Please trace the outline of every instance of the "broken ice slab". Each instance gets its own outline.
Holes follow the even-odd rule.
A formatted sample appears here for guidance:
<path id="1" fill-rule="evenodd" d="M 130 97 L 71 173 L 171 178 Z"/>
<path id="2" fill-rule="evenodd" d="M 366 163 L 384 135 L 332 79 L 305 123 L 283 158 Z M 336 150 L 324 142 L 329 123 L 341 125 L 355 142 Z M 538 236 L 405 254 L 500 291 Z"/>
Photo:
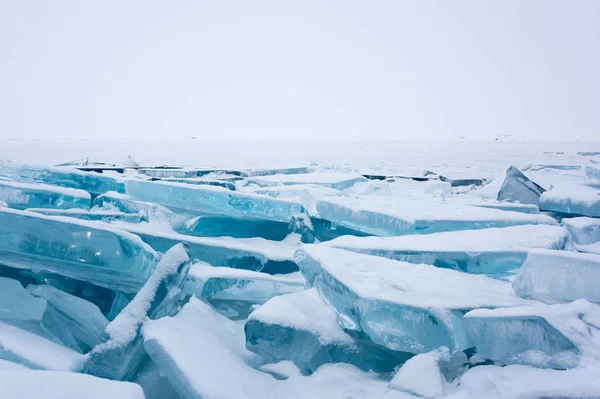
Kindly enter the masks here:
<path id="1" fill-rule="evenodd" d="M 92 211 L 118 211 L 129 214 L 139 214 L 142 220 L 152 222 L 165 222 L 173 226 L 177 225 L 188 219 L 194 215 L 176 213 L 159 204 L 149 202 L 139 201 L 129 196 L 115 192 L 108 192 L 94 198 Z"/>
<path id="2" fill-rule="evenodd" d="M 43 324 L 49 330 L 63 342 L 63 344 L 84 353 L 100 343 L 102 334 L 109 322 L 97 306 L 85 300 L 62 291 L 50 285 L 45 285 L 27 285 L 27 292 L 36 297 L 42 298 L 48 302 L 48 309 L 44 315 Z M 67 345 L 68 342 L 74 342 L 76 346 Z M 64 337 L 64 335 L 68 336 L 68 339 Z"/>
<path id="3" fill-rule="evenodd" d="M 375 343 L 392 350 L 418 354 L 443 346 L 449 347 L 451 351 L 462 350 L 471 346 L 462 325 L 462 316 L 464 311 L 482 307 L 501 307 L 521 305 L 526 301 L 514 294 L 510 284 L 481 275 L 474 275 L 427 265 L 419 265 L 317 245 L 306 245 L 296 252 L 297 263 L 308 284 L 316 287 L 327 302 L 335 308 L 339 315 L 339 321 L 344 329 L 366 334 Z"/>
<path id="4" fill-rule="evenodd" d="M 543 369 L 520 365 L 513 365 L 502 367 L 492 365 L 475 367 L 466 372 L 462 377 L 455 393 L 448 395 L 444 399 L 472 399 L 476 398 L 495 399 L 592 399 L 600 397 L 600 384 L 598 378 L 598 368 L 580 368 L 563 371 L 559 370 Z"/>
<path id="5" fill-rule="evenodd" d="M 583 184 L 563 183 L 557 185 L 553 185 L 550 190 L 543 193 L 540 197 L 539 202 L 539 206 L 541 210 L 558 212 L 564 214 L 576 215 L 594 217 L 600 217 L 600 189 Z"/>
<path id="6" fill-rule="evenodd" d="M 586 176 L 591 180 L 600 181 L 600 168 L 590 166 L 586 166 L 585 171 Z"/>
<path id="7" fill-rule="evenodd" d="M 580 252 L 581 252 L 600 255 L 600 241 L 595 243 L 587 245 L 575 245 L 575 249 Z"/>
<path id="8" fill-rule="evenodd" d="M 85 191 L 76 189 L 37 183 L 30 183 L 5 180 L 0 180 L 0 201 L 4 202 L 8 207 L 22 210 L 28 208 L 71 209 L 69 208 L 89 209 L 91 205 L 91 198 L 89 193 Z"/>
<path id="9" fill-rule="evenodd" d="M 506 173 L 505 179 L 498 193 L 497 200 L 501 201 L 518 202 L 522 204 L 528 204 L 537 205 L 540 195 L 546 190 L 528 178 L 519 170 L 515 166 L 510 166 Z"/>
<path id="10" fill-rule="evenodd" d="M 529 224 L 557 224 L 554 219 L 545 215 L 535 215 L 504 211 L 429 199 L 417 201 L 407 199 L 382 197 L 356 198 L 344 197 L 337 197 L 319 200 L 317 204 L 317 209 L 321 217 L 341 226 L 371 234 L 385 236 L 393 236 L 411 234 L 427 234 L 445 231 L 464 230 L 475 230 L 487 228 Z"/>
<path id="11" fill-rule="evenodd" d="M 575 243 L 581 245 L 588 245 L 600 241 L 600 219 L 587 217 L 577 217 L 573 218 L 563 218 L 562 223 L 571 234 Z"/>
<path id="12" fill-rule="evenodd" d="M 600 345 L 600 338 L 596 336 L 597 323 L 600 319 L 600 307 L 582 299 L 568 304 L 545 305 L 541 304 L 499 309 L 479 309 L 471 311 L 464 316 L 465 326 L 476 347 L 478 354 L 494 361 L 506 364 L 524 364 L 538 367 L 563 369 L 577 367 L 581 357 L 592 356 L 592 361 L 597 361 L 593 357 Z"/>
<path id="13" fill-rule="evenodd" d="M 366 371 L 389 372 L 412 355 L 404 353 L 396 353 L 377 346 L 367 340 L 356 341 L 342 330 L 337 321 L 336 313 L 319 295 L 316 289 L 311 289 L 275 297 L 251 313 L 245 325 L 246 348 L 264 357 L 266 361 L 271 363 L 283 360 L 292 360 L 301 371 L 309 374 L 325 363 L 347 363 L 352 364 Z"/>
<path id="14" fill-rule="evenodd" d="M 304 282 L 299 272 L 285 275 L 273 275 L 247 270 L 224 267 L 213 267 L 207 264 L 198 263 L 192 265 L 184 286 L 185 292 L 203 299 L 213 305 L 217 311 L 232 319 L 246 319 L 252 306 L 256 304 L 261 304 L 276 296 L 304 290 Z"/>
<path id="15" fill-rule="evenodd" d="M 178 183 L 150 182 L 141 180 L 131 179 L 126 181 L 126 193 L 140 200 L 153 202 L 177 209 L 225 215 L 235 217 L 244 217 L 289 222 L 294 215 L 301 213 L 306 213 L 304 208 L 296 203 L 274 199 L 269 197 L 247 193 L 234 192 L 220 187 L 206 186 L 194 186 Z"/>
<path id="16" fill-rule="evenodd" d="M 563 227 L 547 225 L 525 225 L 510 227 L 435 233 L 427 235 L 409 235 L 393 237 L 365 237 L 343 236 L 320 245 L 345 249 L 350 251 L 380 256 L 406 262 L 430 264 L 439 267 L 458 270 L 470 273 L 485 274 L 503 277 L 513 273 L 522 265 L 527 256 L 527 251 L 532 248 L 563 249 L 569 240 L 568 233 Z"/>
<path id="17" fill-rule="evenodd" d="M 155 178 L 188 178 L 197 177 L 197 172 L 195 169 L 175 168 L 142 168 L 138 169 L 139 173 Z"/>
<path id="18" fill-rule="evenodd" d="M 343 190 L 353 186 L 354 184 L 368 181 L 365 177 L 355 172 L 350 173 L 328 172 L 311 172 L 313 173 L 293 174 L 279 174 L 249 178 L 246 182 L 264 187 L 283 185 L 312 184 L 332 188 L 338 190 Z"/>
<path id="19" fill-rule="evenodd" d="M 524 204 L 508 202 L 499 202 L 497 203 L 492 203 L 472 204 L 473 206 L 477 206 L 485 208 L 497 209 L 499 210 L 517 212 L 529 214 L 539 214 L 540 212 L 538 205 L 528 204 Z"/>
<path id="20" fill-rule="evenodd" d="M 281 242 L 270 241 L 260 238 L 239 239 L 228 237 L 197 237 L 180 234 L 166 230 L 160 230 L 151 224 L 131 224 L 119 223 L 114 225 L 137 235 L 153 248 L 159 251 L 164 252 L 177 243 L 184 242 L 189 245 L 190 257 L 210 264 L 257 271 L 263 271 L 272 274 L 281 274 L 293 272 L 298 270 L 297 266 L 294 261 L 294 253 L 300 242 L 292 244 L 285 241 Z"/>
<path id="21" fill-rule="evenodd" d="M 83 398 L 96 399 L 108 398 L 115 399 L 144 399 L 144 395 L 140 386 L 129 382 L 112 381 L 78 373 L 58 371 L 36 370 L 0 370 L 0 382 L 2 397 L 6 399 L 26 398 L 47 399 L 79 399 Z"/>
<path id="22" fill-rule="evenodd" d="M 116 211 L 104 210 L 100 209 L 96 210 L 72 209 L 51 209 L 27 208 L 26 210 L 28 211 L 50 216 L 59 216 L 70 217 L 83 220 L 108 222 L 115 221 L 122 221 L 130 223 L 140 223 L 142 219 L 140 214 L 133 214 Z"/>
<path id="23" fill-rule="evenodd" d="M 38 335 L 17 327 L 1 322 L 0 323 L 0 358 L 13 362 L 21 364 L 29 368 L 38 369 L 69 371 L 79 371 L 87 356 Z"/>
<path id="24" fill-rule="evenodd" d="M 255 219 L 238 218 L 218 215 L 203 215 L 191 219 L 184 224 L 183 227 L 178 229 L 179 233 L 195 236 L 208 237 L 216 237 L 227 236 L 235 238 L 245 238 L 260 237 L 274 241 L 282 241 L 289 233 L 289 223 L 276 221 Z"/>
<path id="25" fill-rule="evenodd" d="M 125 188 L 122 178 L 117 176 L 111 177 L 105 174 L 101 174 L 93 172 L 83 172 L 71 167 L 39 166 L 29 165 L 24 165 L 7 161 L 0 161 L 0 177 L 30 181 L 35 181 L 53 185 L 84 190 L 94 195 L 97 195 L 109 191 L 116 191 L 124 194 Z"/>
<path id="26" fill-rule="evenodd" d="M 317 200 L 324 197 L 333 196 L 340 196 L 343 194 L 339 191 L 331 188 L 315 185 L 296 184 L 298 185 L 273 186 L 255 189 L 254 192 L 261 195 L 266 195 L 273 198 L 292 201 L 302 205 L 312 217 L 318 217 L 318 213 L 316 209 Z"/>
<path id="27" fill-rule="evenodd" d="M 258 169 L 248 170 L 243 173 L 248 177 L 266 176 L 277 175 L 296 175 L 308 173 L 311 171 L 311 167 L 293 167 L 289 168 L 267 169 Z"/>
<path id="28" fill-rule="evenodd" d="M 85 281 L 114 290 L 126 292 L 136 292 L 144 283 L 152 271 L 157 261 L 157 254 L 138 237 L 104 223 L 77 220 L 72 218 L 46 216 L 31 212 L 0 208 L 0 264 L 15 268 L 42 270 Z"/>
<path id="29" fill-rule="evenodd" d="M 542 249 L 531 249 L 526 260 L 512 283 L 515 292 L 522 297 L 534 299 L 549 303 L 567 302 L 582 298 L 595 303 L 600 303 L 600 290 L 598 290 L 598 281 L 600 281 L 600 255 Z"/>
<path id="30" fill-rule="evenodd" d="M 147 318 L 153 319 L 176 314 L 189 296 L 182 291 L 183 285 L 188 273 L 190 261 L 187 245 L 183 244 L 178 244 L 164 254 L 154 270 L 148 280 L 131 301 L 106 328 L 102 343 L 94 347 L 83 367 L 83 372 L 105 378 L 121 380 L 131 380 L 144 359 L 143 343 L 140 334 L 141 326 Z"/>
<path id="31" fill-rule="evenodd" d="M 216 180 L 209 180 L 202 178 L 162 178 L 160 179 L 151 179 L 154 181 L 158 180 L 159 181 L 167 182 L 188 184 L 195 185 L 207 185 L 211 186 L 222 187 L 232 191 L 236 191 L 236 187 L 234 183 L 226 181 Z"/>

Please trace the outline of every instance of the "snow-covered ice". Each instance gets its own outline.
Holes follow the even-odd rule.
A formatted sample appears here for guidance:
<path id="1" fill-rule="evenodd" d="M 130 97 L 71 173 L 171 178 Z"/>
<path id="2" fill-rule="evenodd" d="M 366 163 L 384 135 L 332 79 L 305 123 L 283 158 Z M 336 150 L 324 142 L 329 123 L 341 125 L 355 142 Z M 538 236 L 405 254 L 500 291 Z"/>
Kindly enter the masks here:
<path id="1" fill-rule="evenodd" d="M 553 185 L 550 190 L 543 193 L 540 197 L 539 202 L 539 206 L 541 210 L 552 211 L 572 215 L 577 215 L 593 217 L 600 217 L 600 189 L 598 188 L 583 184 L 567 183 Z"/>

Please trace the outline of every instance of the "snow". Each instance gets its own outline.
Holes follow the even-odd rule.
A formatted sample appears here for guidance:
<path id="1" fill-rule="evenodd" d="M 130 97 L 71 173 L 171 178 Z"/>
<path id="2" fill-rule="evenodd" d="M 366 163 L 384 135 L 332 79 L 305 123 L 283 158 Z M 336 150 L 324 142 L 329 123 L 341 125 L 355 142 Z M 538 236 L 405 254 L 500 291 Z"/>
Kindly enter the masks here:
<path id="1" fill-rule="evenodd" d="M 144 399 L 144 395 L 140 386 L 132 383 L 107 380 L 84 374 L 54 371 L 26 370 L 0 370 L 0 396 L 4 399 L 34 398 L 39 399 L 104 399 L 108 398 L 115 399 Z"/>
<path id="2" fill-rule="evenodd" d="M 406 361 L 399 370 L 389 384 L 390 388 L 402 391 L 422 397 L 427 398 L 439 397 L 445 395 L 446 391 L 446 381 L 440 369 L 440 362 L 444 359 L 449 359 L 449 353 L 447 348 L 443 347 L 442 349 L 433 351 L 426 353 L 417 355 Z"/>

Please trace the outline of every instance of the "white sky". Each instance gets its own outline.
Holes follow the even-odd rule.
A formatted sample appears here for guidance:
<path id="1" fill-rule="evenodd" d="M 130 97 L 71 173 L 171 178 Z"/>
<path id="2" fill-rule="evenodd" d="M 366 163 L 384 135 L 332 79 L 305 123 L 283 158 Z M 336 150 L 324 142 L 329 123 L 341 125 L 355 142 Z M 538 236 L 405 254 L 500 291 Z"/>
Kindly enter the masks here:
<path id="1" fill-rule="evenodd" d="M 105 137 L 112 139 L 160 139 L 192 135 L 206 140 L 235 139 L 412 139 L 494 138 L 501 134 L 513 134 L 524 140 L 600 139 L 600 0 L 406 1 L 184 1 L 26 1 L 0 0 L 0 138 Z"/>

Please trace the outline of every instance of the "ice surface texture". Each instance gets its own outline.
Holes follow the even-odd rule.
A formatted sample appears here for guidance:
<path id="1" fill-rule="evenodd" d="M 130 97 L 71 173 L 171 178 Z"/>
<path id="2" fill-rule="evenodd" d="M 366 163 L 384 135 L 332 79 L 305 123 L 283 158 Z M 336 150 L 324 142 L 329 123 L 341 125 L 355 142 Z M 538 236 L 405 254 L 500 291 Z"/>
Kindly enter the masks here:
<path id="1" fill-rule="evenodd" d="M 165 253 L 148 280 L 132 300 L 106 328 L 104 342 L 98 345 L 91 351 L 90 356 L 83 368 L 83 372 L 106 378 L 124 380 L 128 380 L 132 378 L 143 360 L 144 352 L 141 338 L 139 334 L 142 325 L 146 318 L 154 319 L 166 316 L 170 316 L 177 313 L 187 297 L 182 288 L 189 269 L 189 253 L 186 244 L 178 244 Z"/>
<path id="2" fill-rule="evenodd" d="M 568 241 L 568 233 L 564 228 L 548 225 L 524 225 L 511 227 L 436 233 L 425 235 L 412 235 L 392 237 L 362 237 L 344 236 L 322 244 L 351 251 L 380 256 L 412 263 L 423 263 L 473 273 L 502 276 L 519 268 L 527 258 L 527 251 L 531 248 L 563 249 Z"/>
<path id="3" fill-rule="evenodd" d="M 427 265 L 418 265 L 316 245 L 306 245 L 296 253 L 296 260 L 309 285 L 314 285 L 320 293 L 337 311 L 342 327 L 364 334 L 377 344 L 392 350 L 413 353 L 423 353 L 444 345 L 453 350 L 461 350 L 469 347 L 469 341 L 462 325 L 463 311 L 483 307 L 519 306 L 524 300 L 515 295 L 509 284 L 480 275 L 474 275 Z"/>
<path id="4" fill-rule="evenodd" d="M 427 234 L 445 231 L 464 230 L 476 230 L 495 227 L 504 227 L 527 224 L 556 224 L 555 220 L 545 215 L 525 214 L 450 203 L 431 200 L 415 201 L 381 197 L 362 198 L 336 197 L 317 202 L 317 210 L 322 217 L 342 226 L 371 234 L 385 236 L 393 236 L 411 234 Z"/>
<path id="5" fill-rule="evenodd" d="M 312 288 L 308 290 L 276 297 L 270 300 L 251 314 L 245 324 L 246 348 L 262 356 L 269 362 L 277 362 L 283 360 L 292 360 L 302 372 L 311 373 L 325 363 L 350 363 L 366 371 L 389 372 L 412 355 L 404 353 L 395 353 L 377 346 L 368 340 L 356 341 L 346 334 L 337 323 L 335 311 L 321 299 L 316 289 Z"/>
<path id="6" fill-rule="evenodd" d="M 507 170 L 505 179 L 498 194 L 497 199 L 499 201 L 518 202 L 522 204 L 530 204 L 537 205 L 539 199 L 545 189 L 529 179 L 520 171 L 516 167 L 512 166 Z"/>
<path id="7" fill-rule="evenodd" d="M 124 194 L 125 188 L 122 177 L 110 177 L 104 174 L 100 174 L 92 172 L 83 172 L 74 168 L 66 167 L 57 167 L 26 165 L 10 162 L 0 161 L 0 177 L 33 181 L 59 186 L 84 190 L 95 195 L 110 191 L 116 191 Z"/>
<path id="8" fill-rule="evenodd" d="M 0 200 L 7 204 L 7 206 L 15 209 L 38 208 L 68 209 L 72 208 L 89 209 L 91 205 L 91 198 L 88 192 L 81 190 L 43 184 L 36 184 L 4 180 L 0 180 Z"/>
<path id="9" fill-rule="evenodd" d="M 577 215 L 593 217 L 600 217 L 600 189 L 583 184 L 564 183 L 553 185 L 550 190 L 541 195 L 539 202 L 539 206 L 542 210 L 558 212 L 565 214 Z"/>
<path id="10" fill-rule="evenodd" d="M 157 259 L 156 253 L 137 236 L 99 222 L 80 221 L 72 218 L 44 216 L 37 213 L 0 208 L 0 263 L 15 268 L 44 270 L 91 283 L 114 290 L 135 293 L 144 283 L 152 271 Z"/>

